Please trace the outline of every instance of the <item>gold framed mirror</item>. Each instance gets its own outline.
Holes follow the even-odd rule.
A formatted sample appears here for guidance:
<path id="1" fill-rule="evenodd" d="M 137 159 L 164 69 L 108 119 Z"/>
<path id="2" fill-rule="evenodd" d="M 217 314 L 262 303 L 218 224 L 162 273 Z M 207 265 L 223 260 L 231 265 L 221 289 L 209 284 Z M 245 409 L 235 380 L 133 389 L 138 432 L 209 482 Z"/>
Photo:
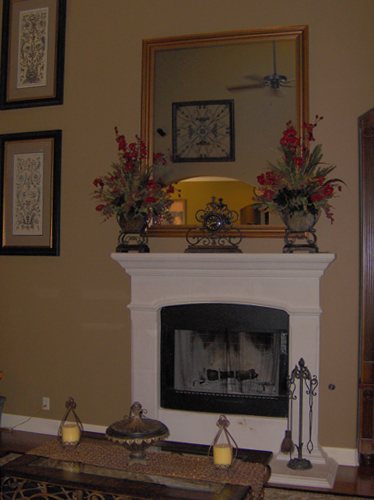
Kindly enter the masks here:
<path id="1" fill-rule="evenodd" d="M 150 159 L 154 152 L 174 151 L 174 160 L 166 181 L 174 182 L 202 177 L 220 181 L 220 185 L 236 180 L 241 187 L 257 185 L 257 177 L 267 165 L 267 161 L 276 161 L 278 143 L 287 122 L 291 120 L 301 135 L 303 123 L 308 121 L 309 101 L 308 76 L 308 27 L 303 25 L 190 35 L 143 40 L 141 135 L 148 148 Z M 229 157 L 205 157 L 196 149 L 191 158 L 179 159 L 175 153 L 177 128 L 174 111 L 179 106 L 206 103 L 213 104 L 228 102 L 232 103 L 233 115 L 231 137 L 235 146 Z M 262 219 L 250 220 L 242 217 L 238 226 L 244 237 L 284 237 L 284 227 L 279 219 L 271 218 L 265 225 Z M 185 237 L 187 231 L 194 223 L 186 223 L 186 217 L 182 224 L 153 226 L 148 231 L 148 236 L 167 237 Z M 286 79 L 276 89 L 270 82 L 273 74 Z M 240 209 L 240 214 L 250 209 L 251 199 L 248 199 Z M 213 194 L 226 204 L 225 193 L 218 192 Z M 197 204 L 184 202 L 184 211 Z M 204 208 L 211 199 L 201 200 L 200 208 Z"/>

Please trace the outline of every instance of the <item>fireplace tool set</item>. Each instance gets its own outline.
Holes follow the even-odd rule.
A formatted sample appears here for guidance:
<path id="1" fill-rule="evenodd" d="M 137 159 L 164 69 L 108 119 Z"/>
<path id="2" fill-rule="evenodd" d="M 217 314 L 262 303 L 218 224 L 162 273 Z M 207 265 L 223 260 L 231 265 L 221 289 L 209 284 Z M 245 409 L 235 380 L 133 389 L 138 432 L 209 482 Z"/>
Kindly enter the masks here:
<path id="1" fill-rule="evenodd" d="M 303 358 L 299 359 L 299 366 L 296 365 L 287 379 L 288 395 L 290 403 L 288 422 L 288 427 L 281 448 L 281 452 L 292 454 L 296 445 L 298 453 L 297 457 L 290 460 L 287 465 L 290 468 L 296 470 L 307 470 L 312 468 L 311 462 L 302 456 L 303 444 L 303 416 L 304 392 L 308 396 L 309 416 L 309 439 L 306 446 L 309 453 L 313 451 L 312 432 L 313 404 L 313 399 L 316 395 L 315 391 L 318 385 L 317 377 L 312 375 L 307 367 Z M 299 435 L 298 444 L 294 444 L 292 440 L 293 414 L 293 402 L 298 398 L 295 394 L 297 389 L 296 381 L 299 380 L 299 416 L 298 429 Z"/>

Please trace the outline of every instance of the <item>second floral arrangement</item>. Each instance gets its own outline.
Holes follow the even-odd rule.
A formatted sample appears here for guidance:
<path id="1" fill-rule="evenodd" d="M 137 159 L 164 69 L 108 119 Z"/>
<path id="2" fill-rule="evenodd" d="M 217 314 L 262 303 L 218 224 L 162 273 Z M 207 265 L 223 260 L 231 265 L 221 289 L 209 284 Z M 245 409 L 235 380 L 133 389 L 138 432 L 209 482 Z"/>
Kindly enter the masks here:
<path id="1" fill-rule="evenodd" d="M 336 178 L 327 179 L 329 175 L 335 170 L 336 166 L 322 163 L 322 145 L 318 144 L 311 150 L 310 143 L 314 141 L 314 129 L 323 117 L 316 116 L 314 123 L 303 124 L 304 137 L 299 137 L 291 121 L 287 123 L 279 145 L 280 158 L 276 164 L 269 163 L 268 170 L 257 177 L 260 187 L 255 189 L 255 207 L 260 209 L 278 214 L 282 219 L 309 214 L 317 216 L 322 209 L 330 222 L 334 222 L 332 210 L 331 201 L 341 190 L 343 181 Z"/>

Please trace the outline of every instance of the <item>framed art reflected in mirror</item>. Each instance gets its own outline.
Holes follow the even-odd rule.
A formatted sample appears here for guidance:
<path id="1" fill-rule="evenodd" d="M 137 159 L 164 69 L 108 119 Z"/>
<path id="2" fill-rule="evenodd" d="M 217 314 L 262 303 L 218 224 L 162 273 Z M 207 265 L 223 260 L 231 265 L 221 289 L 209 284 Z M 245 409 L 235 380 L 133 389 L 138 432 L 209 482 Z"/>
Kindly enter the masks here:
<path id="1" fill-rule="evenodd" d="M 234 122 L 234 100 L 220 100 L 207 101 L 199 101 L 177 102 L 172 103 L 172 163 L 193 162 L 224 161 L 235 161 Z"/>

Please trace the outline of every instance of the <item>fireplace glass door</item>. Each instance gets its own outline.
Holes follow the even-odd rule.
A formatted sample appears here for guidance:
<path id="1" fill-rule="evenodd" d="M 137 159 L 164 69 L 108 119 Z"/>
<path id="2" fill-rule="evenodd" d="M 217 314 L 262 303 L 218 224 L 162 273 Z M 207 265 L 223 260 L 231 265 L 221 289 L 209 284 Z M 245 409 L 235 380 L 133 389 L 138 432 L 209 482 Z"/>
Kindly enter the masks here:
<path id="1" fill-rule="evenodd" d="M 189 411 L 283 417 L 287 416 L 288 330 L 289 317 L 285 311 L 265 307 L 230 304 L 190 304 L 186 305 L 165 307 L 161 311 L 161 407 Z"/>

